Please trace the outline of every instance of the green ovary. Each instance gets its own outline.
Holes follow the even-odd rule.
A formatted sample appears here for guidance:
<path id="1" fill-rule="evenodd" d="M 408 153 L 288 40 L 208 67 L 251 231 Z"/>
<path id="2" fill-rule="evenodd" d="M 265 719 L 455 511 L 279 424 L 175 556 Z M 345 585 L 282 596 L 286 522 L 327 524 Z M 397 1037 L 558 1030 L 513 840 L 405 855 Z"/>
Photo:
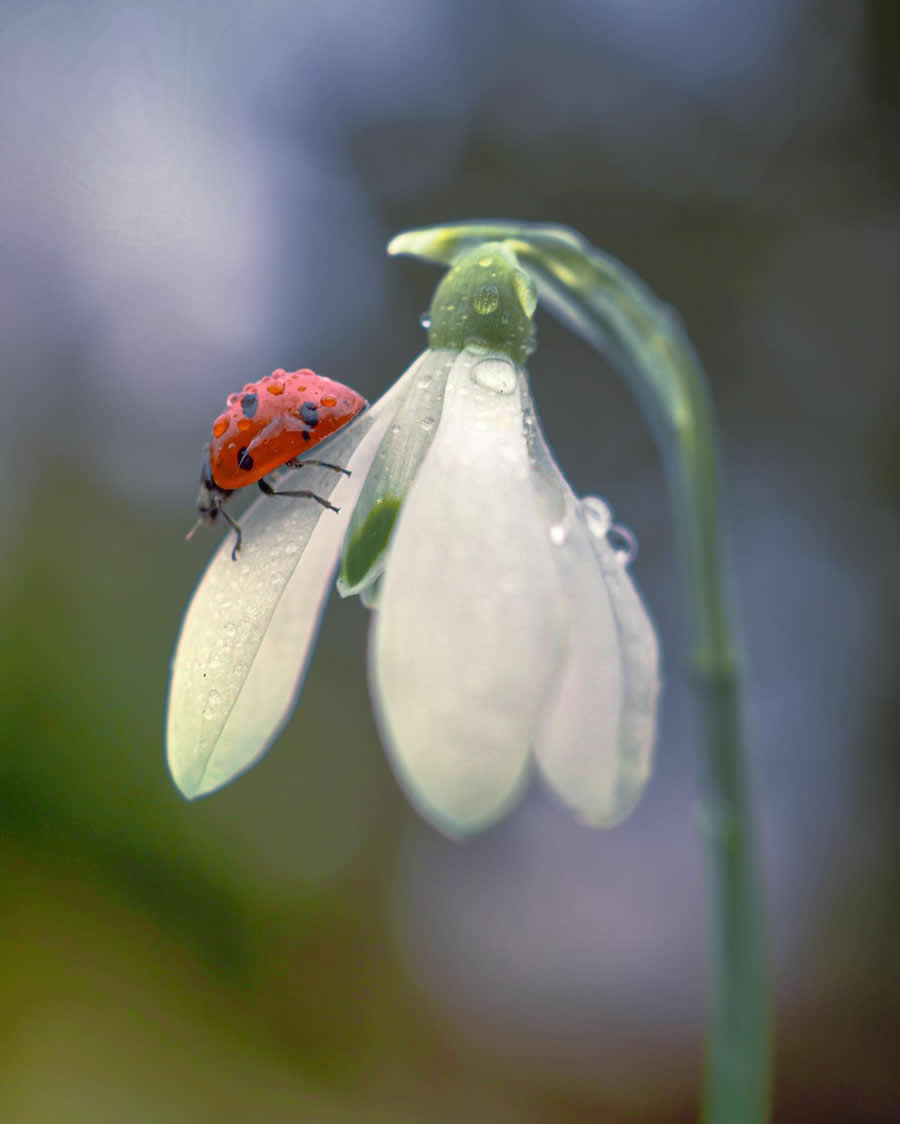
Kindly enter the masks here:
<path id="1" fill-rule="evenodd" d="M 430 309 L 429 345 L 435 349 L 444 348 L 458 350 L 474 346 L 505 354 L 522 366 L 533 347 L 534 329 L 532 319 L 536 304 L 534 285 L 509 248 L 501 243 L 486 243 L 459 256 L 436 290 Z"/>

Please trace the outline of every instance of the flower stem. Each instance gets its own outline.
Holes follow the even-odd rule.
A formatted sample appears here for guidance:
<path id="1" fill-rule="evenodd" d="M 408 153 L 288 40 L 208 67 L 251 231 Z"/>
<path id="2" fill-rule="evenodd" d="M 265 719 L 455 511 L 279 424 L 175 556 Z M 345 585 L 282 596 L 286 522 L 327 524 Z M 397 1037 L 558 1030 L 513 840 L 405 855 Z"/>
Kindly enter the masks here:
<path id="1" fill-rule="evenodd" d="M 462 252 L 483 242 L 504 242 L 534 279 L 541 299 L 571 328 L 608 357 L 630 385 L 657 438 L 670 493 L 684 603 L 689 624 L 690 655 L 698 721 L 701 838 L 705 849 L 710 917 L 710 1018 L 703 1118 L 706 1124 L 761 1124 L 768 1118 L 771 1059 L 771 1022 L 762 897 L 752 819 L 741 708 L 740 670 L 735 648 L 720 527 L 719 488 L 714 417 L 702 367 L 677 317 L 623 266 L 564 227 L 499 223 L 468 223 L 408 232 L 395 238 L 388 249 L 448 265 Z"/>

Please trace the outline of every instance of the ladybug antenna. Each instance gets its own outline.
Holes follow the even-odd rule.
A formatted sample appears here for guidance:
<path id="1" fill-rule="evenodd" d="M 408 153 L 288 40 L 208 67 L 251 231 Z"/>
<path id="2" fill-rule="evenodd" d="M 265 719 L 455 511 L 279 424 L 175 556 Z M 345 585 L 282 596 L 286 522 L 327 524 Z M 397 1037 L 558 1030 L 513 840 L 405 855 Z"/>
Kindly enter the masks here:
<path id="1" fill-rule="evenodd" d="M 189 531 L 185 537 L 185 541 L 189 541 L 193 536 L 197 529 L 202 525 L 204 521 L 203 517 L 200 517 L 194 524 Z"/>

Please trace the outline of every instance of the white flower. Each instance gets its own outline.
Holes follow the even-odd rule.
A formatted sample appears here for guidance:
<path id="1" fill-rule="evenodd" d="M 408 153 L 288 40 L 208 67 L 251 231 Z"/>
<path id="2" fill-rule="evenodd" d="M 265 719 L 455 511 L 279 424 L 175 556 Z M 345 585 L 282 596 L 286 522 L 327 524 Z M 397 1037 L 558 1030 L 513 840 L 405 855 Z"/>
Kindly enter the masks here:
<path id="1" fill-rule="evenodd" d="M 577 500 L 559 470 L 536 423 L 525 370 L 507 354 L 481 345 L 427 350 L 382 399 L 329 441 L 328 459 L 348 466 L 353 476 L 336 480 L 324 470 L 304 469 L 303 486 L 327 495 L 342 509 L 339 517 L 315 504 L 276 504 L 261 498 L 242 519 L 245 545 L 237 563 L 224 542 L 195 593 L 176 650 L 169 703 L 168 754 L 172 778 L 188 798 L 212 792 L 250 767 L 272 743 L 296 703 L 345 534 L 340 591 L 375 607 L 370 633 L 369 680 L 379 730 L 398 778 L 422 813 L 449 835 L 464 835 L 494 822 L 521 795 L 533 761 L 558 795 L 587 823 L 609 826 L 631 811 L 650 773 L 659 678 L 656 636 L 627 570 L 627 554 L 607 539 L 611 515 L 601 500 Z"/>

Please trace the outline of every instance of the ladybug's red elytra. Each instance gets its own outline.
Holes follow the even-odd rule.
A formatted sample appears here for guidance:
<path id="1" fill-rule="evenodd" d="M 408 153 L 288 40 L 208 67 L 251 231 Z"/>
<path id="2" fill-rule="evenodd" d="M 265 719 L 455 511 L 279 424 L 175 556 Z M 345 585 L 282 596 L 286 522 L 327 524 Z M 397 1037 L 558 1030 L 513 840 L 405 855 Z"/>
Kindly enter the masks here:
<path id="1" fill-rule="evenodd" d="M 309 497 L 331 510 L 339 510 L 327 500 L 308 490 L 275 491 L 264 477 L 277 468 L 316 465 L 349 475 L 346 469 L 326 462 L 304 458 L 303 454 L 347 424 L 369 404 L 364 398 L 346 385 L 306 369 L 289 372 L 279 369 L 257 382 L 247 384 L 242 391 L 228 396 L 226 411 L 216 418 L 203 466 L 197 505 L 201 517 L 189 534 L 189 538 L 201 523 L 214 523 L 220 514 L 237 535 L 231 558 L 236 559 L 241 546 L 241 528 L 223 506 L 234 491 L 255 482 L 267 496 Z"/>

